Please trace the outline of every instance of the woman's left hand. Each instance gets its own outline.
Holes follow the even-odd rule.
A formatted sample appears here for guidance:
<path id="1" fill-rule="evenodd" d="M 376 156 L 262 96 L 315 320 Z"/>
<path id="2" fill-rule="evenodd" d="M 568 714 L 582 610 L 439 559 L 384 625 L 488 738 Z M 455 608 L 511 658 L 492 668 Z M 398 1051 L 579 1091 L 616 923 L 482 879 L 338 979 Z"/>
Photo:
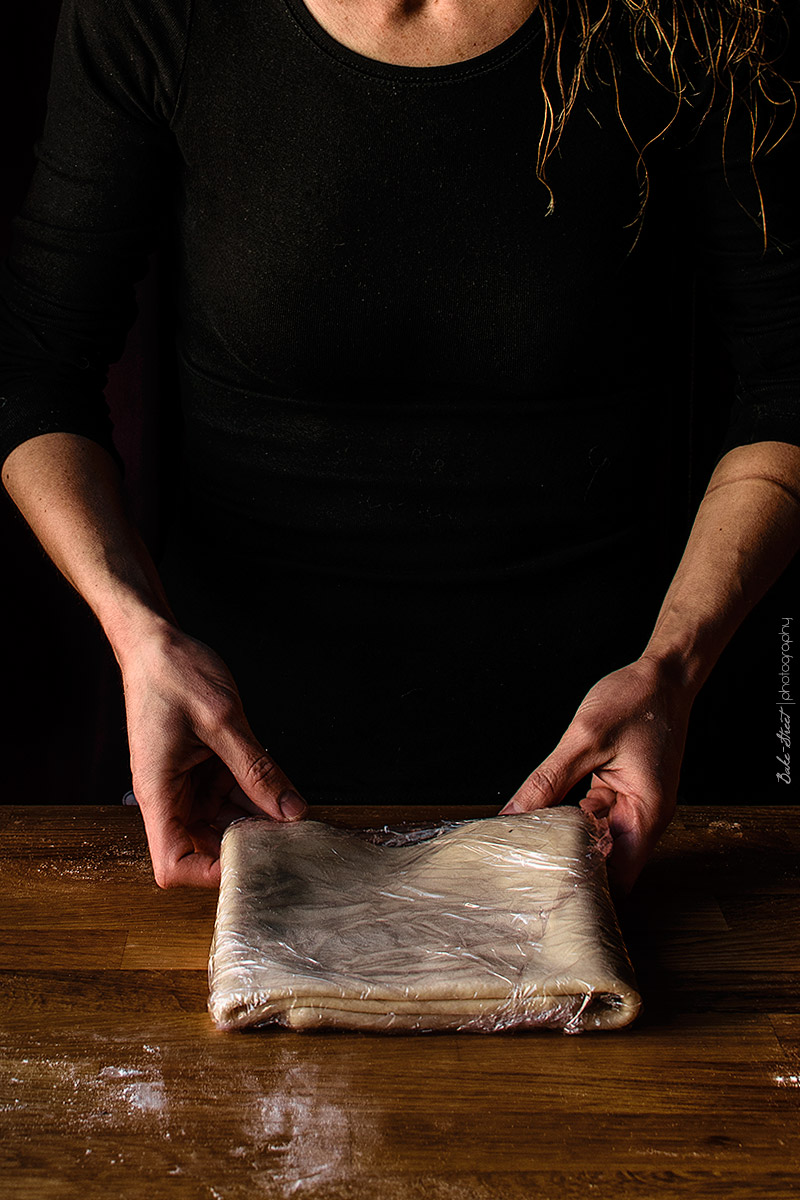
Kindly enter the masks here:
<path id="1" fill-rule="evenodd" d="M 599 816 L 607 815 L 614 842 L 608 868 L 613 881 L 620 890 L 628 892 L 675 812 L 680 768 L 693 696 L 659 661 L 644 657 L 601 679 L 588 693 L 556 748 L 527 779 L 503 809 L 502 814 L 530 811 L 559 804 L 570 789 L 591 773 L 591 785 L 580 805 Z"/>

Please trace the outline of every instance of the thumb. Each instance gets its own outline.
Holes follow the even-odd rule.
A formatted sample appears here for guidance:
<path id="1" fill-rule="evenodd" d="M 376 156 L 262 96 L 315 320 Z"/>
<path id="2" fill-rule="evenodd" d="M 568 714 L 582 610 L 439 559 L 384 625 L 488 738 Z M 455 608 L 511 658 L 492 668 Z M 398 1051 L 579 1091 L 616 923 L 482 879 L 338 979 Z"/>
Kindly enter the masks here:
<path id="1" fill-rule="evenodd" d="M 223 729 L 209 746 L 228 767 L 242 791 L 258 808 L 277 820 L 288 821 L 297 820 L 307 812 L 307 805 L 288 778 L 268 753 L 258 742 L 247 725 L 244 729 L 230 727 Z"/>
<path id="2" fill-rule="evenodd" d="M 559 804 L 570 790 L 590 773 L 597 763 L 597 748 L 587 744 L 577 744 L 572 740 L 563 739 L 556 748 L 525 780 L 502 810 L 500 815 L 505 815 L 530 811 Z"/>

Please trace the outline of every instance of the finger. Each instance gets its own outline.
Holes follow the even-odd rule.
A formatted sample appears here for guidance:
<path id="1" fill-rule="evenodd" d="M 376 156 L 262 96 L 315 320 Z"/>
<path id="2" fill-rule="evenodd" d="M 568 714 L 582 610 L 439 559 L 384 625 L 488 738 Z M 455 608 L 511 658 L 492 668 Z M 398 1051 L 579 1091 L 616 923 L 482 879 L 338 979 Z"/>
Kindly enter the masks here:
<path id="1" fill-rule="evenodd" d="M 620 828 L 618 823 L 614 829 L 614 821 L 609 816 L 609 825 L 611 829 L 613 841 L 612 851 L 607 864 L 609 881 L 613 891 L 623 896 L 629 893 L 646 862 L 648 855 L 643 851 L 641 842 L 636 836 Z"/>
<path id="2" fill-rule="evenodd" d="M 613 787 L 601 781 L 596 773 L 591 775 L 591 785 L 585 795 L 580 802 L 580 806 L 598 815 L 604 809 L 607 813 L 616 801 L 617 793 Z"/>
<path id="3" fill-rule="evenodd" d="M 195 854 L 205 855 L 211 859 L 218 859 L 220 855 L 221 839 L 221 832 L 206 821 L 196 821 L 186 828 L 192 841 Z"/>
<path id="4" fill-rule="evenodd" d="M 214 754 L 209 750 L 208 760 L 193 768 L 186 781 L 191 795 L 190 807 L 177 809 L 175 814 L 182 818 L 187 826 L 193 821 L 204 823 L 208 826 L 215 826 L 218 812 L 227 801 L 228 796 L 237 785 L 228 767 Z"/>
<path id="5" fill-rule="evenodd" d="M 609 790 L 604 794 L 600 794 L 596 789 L 592 789 L 579 802 L 579 807 L 584 811 L 598 818 L 608 817 L 615 801 L 615 794 Z"/>
<path id="6" fill-rule="evenodd" d="M 501 816 L 558 805 L 569 790 L 587 776 L 593 768 L 600 764 L 597 750 L 587 744 L 571 747 L 565 739 L 527 778 L 508 803 L 501 811 Z"/>
<path id="7" fill-rule="evenodd" d="M 177 817 L 168 817 L 163 820 L 147 818 L 147 810 L 143 808 L 154 876 L 159 887 L 193 886 L 214 887 L 219 885 L 220 878 L 219 859 L 219 836 L 215 841 L 208 836 L 213 832 L 198 823 L 188 830 Z"/>
<path id="8" fill-rule="evenodd" d="M 236 782 L 230 769 L 214 754 L 209 761 L 194 771 L 193 786 L 194 805 L 193 814 L 214 828 L 223 829 L 234 820 L 253 815 L 264 817 L 264 811 L 249 799 Z"/>
<path id="9" fill-rule="evenodd" d="M 209 745 L 227 766 L 247 799 L 253 803 L 260 812 L 265 812 L 276 820 L 287 821 L 298 820 L 306 811 L 308 807 L 288 778 L 267 752 L 258 744 L 248 727 L 244 731 L 227 727 L 222 729 Z"/>
<path id="10" fill-rule="evenodd" d="M 650 856 L 665 826 L 665 822 L 660 815 L 662 805 L 643 805 L 640 799 L 619 794 L 609 816 L 609 826 L 613 839 L 613 846 L 608 865 L 610 879 L 615 890 L 624 895 L 630 891 Z"/>

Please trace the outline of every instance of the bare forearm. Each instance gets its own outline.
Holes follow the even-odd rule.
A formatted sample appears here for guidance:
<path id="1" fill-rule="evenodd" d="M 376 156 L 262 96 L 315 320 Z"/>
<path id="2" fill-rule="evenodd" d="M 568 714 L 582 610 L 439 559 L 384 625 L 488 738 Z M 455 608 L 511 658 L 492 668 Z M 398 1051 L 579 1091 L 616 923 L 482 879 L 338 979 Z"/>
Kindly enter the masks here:
<path id="1" fill-rule="evenodd" d="M 777 578 L 800 545 L 800 449 L 784 443 L 764 442 L 735 448 L 722 459 L 714 473 L 698 513 L 684 555 L 670 587 L 643 657 L 656 660 L 670 670 L 691 693 L 698 692 L 725 646 L 747 613 Z"/>
<path id="2" fill-rule="evenodd" d="M 276 820 L 298 819 L 306 805 L 248 725 L 234 681 L 223 661 L 211 649 L 177 629 L 151 558 L 127 516 L 116 464 L 102 448 L 76 435 L 47 434 L 22 444 L 7 459 L 2 472 L 6 487 L 52 559 L 96 612 L 116 653 L 123 675 L 133 784 L 145 822 L 156 879 L 163 887 L 178 884 L 216 885 L 219 881 L 220 831 L 232 818 L 261 811 Z"/>
<path id="3" fill-rule="evenodd" d="M 31 439 L 14 449 L 3 466 L 3 483 L 51 559 L 92 608 L 99 619 L 118 657 L 145 632 L 173 619 L 152 559 L 127 515 L 118 469 L 106 451 L 88 439 L 72 434 L 52 433 Z"/>

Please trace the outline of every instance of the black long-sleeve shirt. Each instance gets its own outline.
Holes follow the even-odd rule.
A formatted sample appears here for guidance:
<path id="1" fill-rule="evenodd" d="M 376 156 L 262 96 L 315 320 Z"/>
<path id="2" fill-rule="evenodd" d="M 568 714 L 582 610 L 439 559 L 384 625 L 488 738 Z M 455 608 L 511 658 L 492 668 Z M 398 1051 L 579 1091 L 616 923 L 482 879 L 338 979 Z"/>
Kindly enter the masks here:
<path id="1" fill-rule="evenodd" d="M 226 655 L 257 733 L 310 799 L 487 801 L 508 794 L 551 747 L 591 682 L 641 650 L 671 566 L 659 557 L 660 499 L 670 468 L 662 450 L 674 431 L 666 367 L 673 350 L 664 297 L 679 262 L 697 266 L 711 294 L 737 370 L 737 407 L 724 447 L 766 439 L 800 443 L 800 205 L 780 154 L 760 169 L 770 237 L 764 252 L 749 161 L 749 129 L 743 105 L 735 106 L 722 163 L 722 106 L 698 130 L 699 98 L 649 151 L 651 193 L 641 237 L 633 248 L 639 202 L 635 155 L 617 114 L 613 88 L 595 87 L 578 101 L 548 172 L 556 208 L 534 172 L 543 109 L 538 77 L 543 35 L 537 12 L 505 43 L 471 61 L 426 69 L 383 64 L 346 49 L 324 32 L 299 0 L 65 0 L 38 167 L 3 277 L 0 340 L 0 455 L 39 432 L 72 431 L 112 445 L 102 383 L 133 316 L 132 288 L 152 247 L 160 244 L 174 279 L 184 429 L 177 505 L 161 570 L 183 625 Z M 622 108 L 633 134 L 644 139 L 665 124 L 673 102 L 619 46 Z"/>

